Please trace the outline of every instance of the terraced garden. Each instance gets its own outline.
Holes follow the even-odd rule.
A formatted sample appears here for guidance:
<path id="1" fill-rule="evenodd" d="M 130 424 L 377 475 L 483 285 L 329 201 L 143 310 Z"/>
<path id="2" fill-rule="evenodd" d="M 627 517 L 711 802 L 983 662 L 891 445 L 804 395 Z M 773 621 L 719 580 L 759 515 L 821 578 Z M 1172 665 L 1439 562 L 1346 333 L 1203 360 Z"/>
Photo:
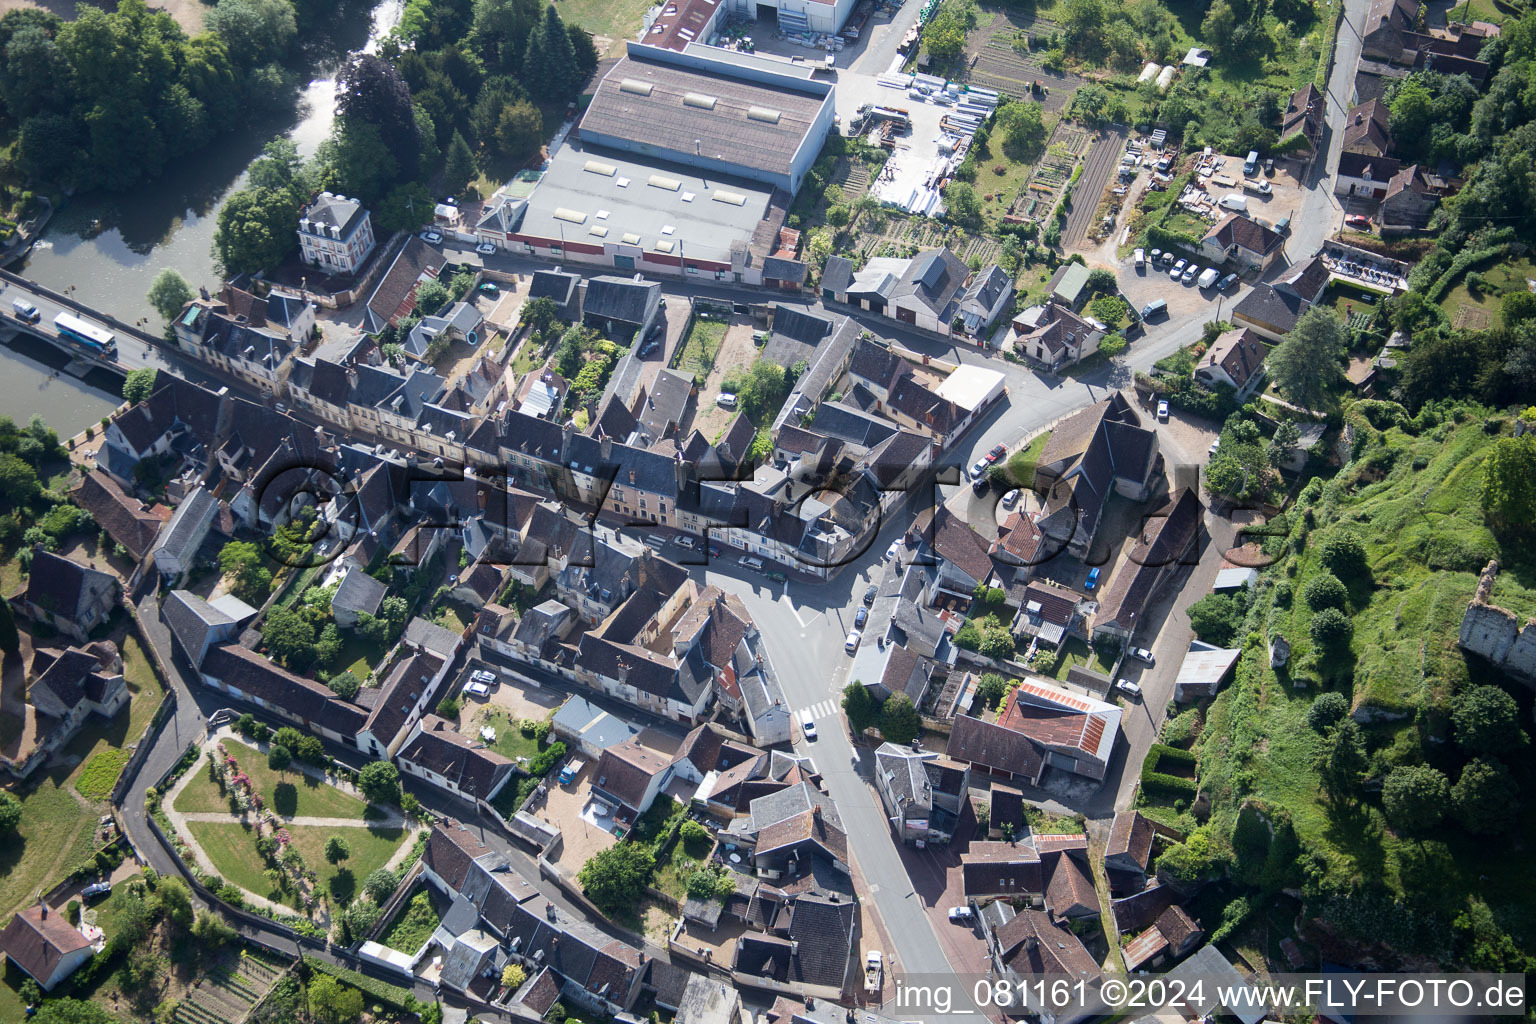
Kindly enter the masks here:
<path id="1" fill-rule="evenodd" d="M 282 975 L 286 967 L 281 962 L 243 949 L 235 963 L 220 965 L 205 975 L 187 997 L 179 1002 L 169 1020 L 173 1024 L 241 1024 Z"/>

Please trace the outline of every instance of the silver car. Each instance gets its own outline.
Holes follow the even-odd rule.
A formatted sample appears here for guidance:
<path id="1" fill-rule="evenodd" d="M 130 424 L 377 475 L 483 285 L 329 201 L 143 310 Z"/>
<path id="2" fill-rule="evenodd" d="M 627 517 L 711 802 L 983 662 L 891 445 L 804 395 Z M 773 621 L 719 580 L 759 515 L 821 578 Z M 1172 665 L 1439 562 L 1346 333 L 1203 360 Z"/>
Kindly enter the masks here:
<path id="1" fill-rule="evenodd" d="M 1186 285 L 1194 282 L 1199 273 L 1199 268 L 1191 263 L 1184 271 L 1181 277 L 1181 282 Z"/>

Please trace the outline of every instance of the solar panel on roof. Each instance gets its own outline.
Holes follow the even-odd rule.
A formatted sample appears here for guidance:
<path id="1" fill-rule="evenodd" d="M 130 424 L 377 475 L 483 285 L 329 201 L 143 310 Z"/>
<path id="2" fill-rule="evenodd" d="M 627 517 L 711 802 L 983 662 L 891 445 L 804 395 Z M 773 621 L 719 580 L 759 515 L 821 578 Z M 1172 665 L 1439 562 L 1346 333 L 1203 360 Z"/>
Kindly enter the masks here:
<path id="1" fill-rule="evenodd" d="M 620 86 L 620 91 L 635 94 L 647 96 L 651 95 L 653 88 L 652 83 L 626 78 L 621 81 Z"/>

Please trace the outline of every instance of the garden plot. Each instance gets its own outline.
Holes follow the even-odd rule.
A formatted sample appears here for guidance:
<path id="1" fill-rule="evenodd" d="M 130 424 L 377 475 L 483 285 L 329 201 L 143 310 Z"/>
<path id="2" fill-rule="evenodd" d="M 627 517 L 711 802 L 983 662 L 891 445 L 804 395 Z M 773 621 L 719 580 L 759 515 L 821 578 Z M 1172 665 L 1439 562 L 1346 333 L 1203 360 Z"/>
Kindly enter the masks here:
<path id="1" fill-rule="evenodd" d="M 1036 99 L 1047 111 L 1058 112 L 1064 109 L 1083 80 L 1077 76 L 1049 70 L 1045 66 L 1045 40 L 1059 30 L 1059 25 L 1047 19 L 1037 19 L 1005 11 L 996 13 L 991 22 L 981 26 L 970 34 L 966 48 L 967 70 L 963 77 L 967 85 L 990 89 L 1014 99 Z M 1045 95 L 1033 95 L 1031 87 L 1038 80 L 1049 92 Z M 1031 49 L 1028 41 L 1032 36 L 1035 48 Z"/>

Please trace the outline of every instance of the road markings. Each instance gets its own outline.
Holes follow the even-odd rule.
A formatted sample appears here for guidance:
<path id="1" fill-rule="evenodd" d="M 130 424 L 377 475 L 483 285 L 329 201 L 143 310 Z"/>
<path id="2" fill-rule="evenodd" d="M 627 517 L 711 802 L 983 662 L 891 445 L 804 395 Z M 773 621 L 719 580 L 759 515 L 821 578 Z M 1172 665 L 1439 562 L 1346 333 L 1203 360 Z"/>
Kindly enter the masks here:
<path id="1" fill-rule="evenodd" d="M 797 622 L 803 630 L 807 629 L 811 622 L 821 615 L 821 612 L 813 612 L 809 618 L 802 618 L 797 607 L 787 595 L 781 595 L 781 602 L 787 604 Z"/>
<path id="2" fill-rule="evenodd" d="M 838 701 L 828 699 L 799 710 L 798 714 L 802 721 L 814 721 L 838 714 L 840 710 L 840 705 Z"/>

